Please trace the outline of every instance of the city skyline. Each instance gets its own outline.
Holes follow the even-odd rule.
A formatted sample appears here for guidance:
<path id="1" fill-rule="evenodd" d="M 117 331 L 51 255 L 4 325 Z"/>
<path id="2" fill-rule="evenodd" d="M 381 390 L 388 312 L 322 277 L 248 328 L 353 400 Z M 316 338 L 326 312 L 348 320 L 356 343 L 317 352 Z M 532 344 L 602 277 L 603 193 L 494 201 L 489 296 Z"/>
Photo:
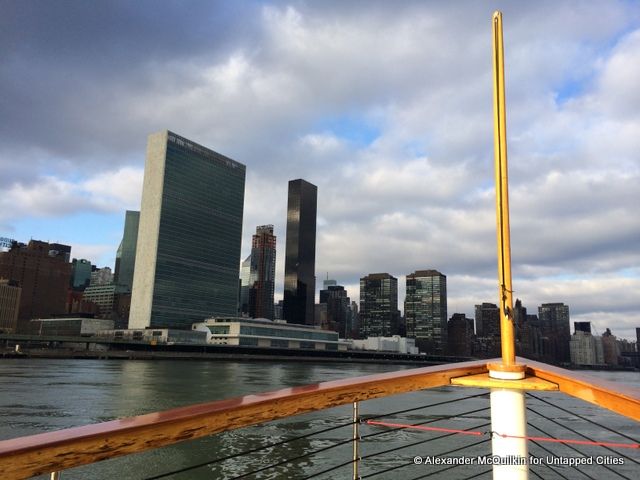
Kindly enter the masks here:
<path id="1" fill-rule="evenodd" d="M 286 183 L 290 178 L 305 178 L 318 186 L 317 278 L 328 272 L 345 286 L 351 298 L 359 298 L 358 279 L 369 272 L 386 271 L 397 277 L 402 300 L 406 275 L 418 268 L 434 268 L 447 274 L 449 312 L 473 315 L 474 304 L 497 301 L 493 192 L 489 21 L 495 5 L 488 2 L 371 4 L 365 13 L 358 5 L 261 2 L 233 7 L 195 2 L 187 11 L 168 5 L 155 5 L 158 17 L 145 21 L 149 5 L 107 4 L 97 10 L 78 2 L 61 11 L 45 2 L 7 2 L 0 42 L 8 67 L 0 75 L 8 103 L 2 113 L 0 235 L 25 242 L 30 238 L 73 245 L 72 256 L 113 268 L 125 210 L 139 210 L 146 135 L 161 128 L 170 128 L 248 165 L 242 258 L 249 254 L 251 233 L 255 225 L 273 223 L 275 235 L 285 239 Z M 510 164 L 514 293 L 531 307 L 559 301 L 571 306 L 571 320 L 590 321 L 601 333 L 609 325 L 619 337 L 633 338 L 639 319 L 640 220 L 634 210 L 640 173 L 639 99 L 634 82 L 640 62 L 640 11 L 630 2 L 504 4 L 508 140 Z M 284 241 L 277 251 L 276 300 L 282 297 Z"/>

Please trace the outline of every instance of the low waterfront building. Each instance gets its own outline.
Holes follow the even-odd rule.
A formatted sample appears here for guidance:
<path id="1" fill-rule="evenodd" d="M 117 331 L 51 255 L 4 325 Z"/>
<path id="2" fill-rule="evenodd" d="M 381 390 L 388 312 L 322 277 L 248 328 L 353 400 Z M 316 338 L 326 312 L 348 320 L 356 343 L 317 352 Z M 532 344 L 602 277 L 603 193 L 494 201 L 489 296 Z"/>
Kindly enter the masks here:
<path id="1" fill-rule="evenodd" d="M 415 339 L 411 338 L 401 337 L 397 335 L 394 335 L 390 337 L 369 337 L 363 340 L 353 340 L 352 347 L 355 350 L 361 350 L 378 351 L 391 352 L 403 354 L 419 354 L 419 351 L 415 344 Z"/>
<path id="2" fill-rule="evenodd" d="M 161 344 L 169 345 L 178 344 L 197 344 L 204 345 L 206 342 L 206 333 L 199 331 L 173 329 L 161 328 L 155 329 L 151 328 L 143 329 L 115 329 L 98 331 L 97 336 L 125 342 L 139 342 L 148 343 L 152 345 Z"/>
<path id="3" fill-rule="evenodd" d="M 35 319 L 30 322 L 30 333 L 45 336 L 91 336 L 97 334 L 100 330 L 113 329 L 115 323 L 111 320 L 91 318 L 53 318 L 49 319 Z"/>
<path id="4" fill-rule="evenodd" d="M 323 330 L 310 326 L 287 323 L 283 321 L 274 321 L 267 319 L 256 319 L 225 317 L 219 318 L 210 318 L 192 325 L 192 330 L 207 333 L 207 344 L 300 349 L 317 350 L 347 350 L 347 345 L 339 342 L 338 332 Z"/>

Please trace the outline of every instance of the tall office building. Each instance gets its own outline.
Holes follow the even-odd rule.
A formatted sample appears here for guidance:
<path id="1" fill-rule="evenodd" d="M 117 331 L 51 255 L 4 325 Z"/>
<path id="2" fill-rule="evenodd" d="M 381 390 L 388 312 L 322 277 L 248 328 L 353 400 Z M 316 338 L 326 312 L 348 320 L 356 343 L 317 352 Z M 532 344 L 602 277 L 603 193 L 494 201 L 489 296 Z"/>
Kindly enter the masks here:
<path id="1" fill-rule="evenodd" d="M 374 273 L 360 279 L 360 336 L 364 338 L 372 336 L 390 336 L 398 334 L 400 312 L 398 310 L 398 302 L 397 279 L 387 273 Z"/>
<path id="2" fill-rule="evenodd" d="M 149 136 L 147 149 L 129 324 L 129 328 L 174 328 L 191 329 L 191 324 L 212 316 L 233 316 L 237 315 L 239 266 L 246 166 L 171 132 L 163 131 Z"/>
<path id="3" fill-rule="evenodd" d="M 250 286 L 253 282 L 251 276 L 251 255 L 250 253 L 241 264 L 240 273 L 239 310 L 240 316 L 249 316 L 249 292 Z"/>
<path id="4" fill-rule="evenodd" d="M 253 281 L 249 288 L 249 316 L 253 318 L 261 318 L 274 319 L 274 292 L 276 253 L 276 238 L 273 234 L 274 229 L 273 225 L 264 225 L 256 227 L 256 233 L 252 239 L 252 245 L 250 277 Z"/>
<path id="5" fill-rule="evenodd" d="M 316 236 L 317 186 L 300 179 L 288 181 L 288 201 L 287 218 L 283 317 L 289 323 L 314 325 L 315 286 L 315 256 Z"/>
<path id="6" fill-rule="evenodd" d="M 448 322 L 448 349 L 447 354 L 453 356 L 471 356 L 473 352 L 472 351 L 474 332 L 474 318 L 467 318 L 465 314 L 461 313 L 454 313 Z"/>
<path id="7" fill-rule="evenodd" d="M 445 354 L 447 349 L 447 333 L 448 329 L 446 276 L 435 270 L 419 270 L 406 276 L 406 284 L 405 314 L 407 337 L 416 339 L 416 345 L 421 351 L 431 354 Z"/>
<path id="8" fill-rule="evenodd" d="M 93 270 L 93 266 L 89 260 L 83 259 L 75 259 L 75 257 L 72 261 L 72 270 L 71 285 L 74 290 L 83 290 L 90 285 L 91 279 L 91 274 Z"/>
<path id="9" fill-rule="evenodd" d="M 140 212 L 127 210 L 125 214 L 125 222 L 123 236 L 116 254 L 114 279 L 114 283 L 119 287 L 119 290 L 132 291 L 138 231 L 140 216 Z"/>
<path id="10" fill-rule="evenodd" d="M 546 343 L 545 354 L 550 361 L 565 363 L 570 362 L 570 348 L 569 343 L 571 338 L 569 306 L 559 303 L 547 303 L 538 307 L 539 319 L 541 326 L 542 334 L 546 339 Z"/>
<path id="11" fill-rule="evenodd" d="M 327 318 L 328 328 L 339 333 L 340 337 L 347 338 L 351 335 L 350 315 L 349 314 L 350 300 L 344 287 L 337 284 L 336 280 L 326 280 L 323 282 L 324 288 L 320 292 L 319 298 L 320 304 L 327 304 Z"/>
<path id="12" fill-rule="evenodd" d="M 94 264 L 90 277 L 90 285 L 105 285 L 113 283 L 113 274 L 110 267 L 97 268 Z"/>
<path id="13" fill-rule="evenodd" d="M 477 337 L 495 337 L 501 335 L 500 328 L 500 312 L 498 306 L 495 304 L 486 302 L 479 305 L 475 305 L 475 311 L 476 333 Z"/>
<path id="14" fill-rule="evenodd" d="M 473 350 L 475 355 L 482 358 L 489 358 L 499 356 L 501 351 L 501 345 L 500 340 L 501 336 L 500 327 L 500 312 L 499 307 L 495 304 L 486 302 L 475 306 L 476 337 L 474 340 L 474 345 Z"/>
<path id="15" fill-rule="evenodd" d="M 591 334 L 591 322 L 585 321 L 587 322 L 582 321 L 584 322 L 574 322 L 574 332 L 578 332 L 579 331 Z"/>

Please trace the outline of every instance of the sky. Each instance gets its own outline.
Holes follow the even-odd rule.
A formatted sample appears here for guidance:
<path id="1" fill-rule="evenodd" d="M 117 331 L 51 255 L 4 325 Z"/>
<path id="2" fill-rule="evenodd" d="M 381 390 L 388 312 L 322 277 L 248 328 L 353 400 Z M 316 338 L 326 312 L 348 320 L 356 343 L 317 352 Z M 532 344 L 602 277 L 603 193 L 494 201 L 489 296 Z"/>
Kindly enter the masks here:
<path id="1" fill-rule="evenodd" d="M 72 245 L 72 257 L 88 259 L 99 266 L 113 266 L 124 223 L 125 209 L 139 210 L 147 135 L 166 128 L 247 165 L 242 254 L 246 258 L 256 225 L 274 224 L 277 237 L 276 301 L 282 294 L 288 180 L 302 178 L 318 186 L 316 270 L 318 286 L 327 275 L 346 287 L 352 299 L 359 300 L 359 277 L 385 271 L 398 278 L 400 307 L 404 299 L 406 275 L 420 269 L 437 269 L 447 276 L 449 316 L 457 312 L 474 316 L 474 304 L 497 301 L 491 62 L 491 16 L 495 9 L 503 10 L 514 295 L 534 314 L 541 303 L 568 303 L 572 321 L 590 321 L 599 335 L 609 327 L 616 336 L 634 339 L 640 316 L 640 1 L 441 2 L 419 1 L 80 1 L 0 0 L 0 236 L 27 242 L 30 238 Z"/>

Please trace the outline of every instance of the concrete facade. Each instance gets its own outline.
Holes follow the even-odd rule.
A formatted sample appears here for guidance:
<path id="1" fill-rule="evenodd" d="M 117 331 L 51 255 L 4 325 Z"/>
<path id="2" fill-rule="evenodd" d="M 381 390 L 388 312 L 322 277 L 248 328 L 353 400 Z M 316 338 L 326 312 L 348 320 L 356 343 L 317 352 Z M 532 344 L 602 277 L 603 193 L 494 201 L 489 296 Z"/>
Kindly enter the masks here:
<path id="1" fill-rule="evenodd" d="M 207 332 L 207 343 L 211 344 L 256 347 L 262 347 L 316 350 L 347 350 L 347 344 L 339 341 L 338 333 L 303 325 L 288 324 L 284 321 L 272 321 L 268 319 L 258 319 L 232 318 L 212 318 L 192 325 L 193 330 Z"/>
<path id="2" fill-rule="evenodd" d="M 415 344 L 415 339 L 402 337 L 395 335 L 390 337 L 369 337 L 363 340 L 353 340 L 352 345 L 354 350 L 384 351 L 405 354 L 418 354 L 419 351 Z"/>

